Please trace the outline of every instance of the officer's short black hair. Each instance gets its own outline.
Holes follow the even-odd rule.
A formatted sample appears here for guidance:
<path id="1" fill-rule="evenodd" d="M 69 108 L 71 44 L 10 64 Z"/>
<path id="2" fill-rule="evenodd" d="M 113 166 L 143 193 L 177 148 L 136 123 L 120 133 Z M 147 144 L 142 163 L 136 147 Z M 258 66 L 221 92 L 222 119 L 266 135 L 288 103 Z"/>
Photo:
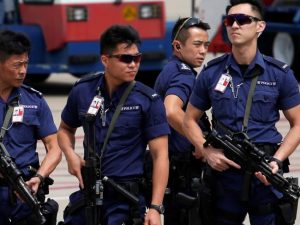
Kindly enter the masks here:
<path id="1" fill-rule="evenodd" d="M 138 33 L 132 26 L 128 25 L 114 25 L 110 27 L 101 35 L 100 40 L 101 51 L 100 53 L 101 55 L 106 54 L 112 54 L 113 52 L 116 48 L 118 44 L 125 43 L 129 46 L 133 44 L 139 45 L 141 44 L 141 40 Z"/>
<path id="2" fill-rule="evenodd" d="M 258 13 L 259 17 L 259 19 L 264 19 L 264 9 L 263 4 L 261 0 L 230 0 L 230 4 L 226 7 L 226 15 L 227 15 L 230 9 L 234 6 L 239 4 L 243 4 L 247 3 L 251 5 L 252 6 L 252 10 Z"/>
<path id="3" fill-rule="evenodd" d="M 210 29 L 210 28 L 209 24 L 202 21 L 198 18 L 188 17 L 184 17 L 186 18 L 178 18 L 172 30 L 172 43 L 175 39 L 184 43 L 188 38 L 189 37 L 189 33 L 187 32 L 188 28 L 193 27 L 197 27 L 206 31 Z M 196 20 L 199 22 L 195 23 L 194 23 L 186 28 L 185 26 L 189 21 L 190 20 Z"/>
<path id="4" fill-rule="evenodd" d="M 31 47 L 30 41 L 29 40 L 24 34 L 7 30 L 1 30 L 0 33 L 0 61 L 2 62 L 8 59 L 10 56 L 15 55 L 20 55 L 25 53 L 29 54 Z"/>

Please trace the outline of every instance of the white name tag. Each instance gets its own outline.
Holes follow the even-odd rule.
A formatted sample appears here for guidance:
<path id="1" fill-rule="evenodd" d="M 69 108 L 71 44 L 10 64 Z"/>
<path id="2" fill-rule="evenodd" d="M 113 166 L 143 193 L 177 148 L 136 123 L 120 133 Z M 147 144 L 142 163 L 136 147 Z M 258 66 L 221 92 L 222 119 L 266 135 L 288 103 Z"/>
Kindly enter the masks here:
<path id="1" fill-rule="evenodd" d="M 216 91 L 220 91 L 218 92 L 224 93 L 227 87 L 231 81 L 231 76 L 227 74 L 222 74 L 215 88 Z"/>
<path id="2" fill-rule="evenodd" d="M 18 107 L 14 107 L 13 111 L 12 122 L 14 123 L 19 122 L 23 122 L 24 112 L 24 107 L 22 106 L 16 106 Z"/>
<path id="3" fill-rule="evenodd" d="M 104 101 L 103 97 L 97 96 L 95 96 L 92 101 L 87 113 L 89 114 L 96 115 L 98 112 L 101 106 L 104 102 Z"/>

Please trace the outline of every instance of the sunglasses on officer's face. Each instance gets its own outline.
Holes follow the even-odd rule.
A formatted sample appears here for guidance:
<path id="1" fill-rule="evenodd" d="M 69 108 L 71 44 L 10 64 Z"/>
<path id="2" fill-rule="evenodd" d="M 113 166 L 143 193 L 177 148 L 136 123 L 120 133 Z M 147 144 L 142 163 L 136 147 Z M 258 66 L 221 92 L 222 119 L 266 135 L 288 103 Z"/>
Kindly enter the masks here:
<path id="1" fill-rule="evenodd" d="M 256 17 L 251 16 L 244 14 L 231 14 L 226 16 L 224 22 L 225 26 L 232 26 L 236 21 L 239 26 L 241 26 L 246 24 L 250 24 L 254 21 L 260 21 L 262 20 Z"/>
<path id="2" fill-rule="evenodd" d="M 140 53 L 136 54 L 137 55 L 124 54 L 108 55 L 108 57 L 113 58 L 117 58 L 119 61 L 124 63 L 129 64 L 133 61 L 136 63 L 139 63 L 141 60 L 142 54 Z"/>

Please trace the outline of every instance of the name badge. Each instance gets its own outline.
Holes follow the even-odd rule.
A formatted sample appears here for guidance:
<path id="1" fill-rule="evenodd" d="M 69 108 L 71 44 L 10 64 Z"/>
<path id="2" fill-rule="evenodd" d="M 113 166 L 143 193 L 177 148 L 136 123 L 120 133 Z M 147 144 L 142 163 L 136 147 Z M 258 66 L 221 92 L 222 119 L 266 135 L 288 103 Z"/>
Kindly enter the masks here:
<path id="1" fill-rule="evenodd" d="M 104 100 L 103 97 L 99 96 L 95 96 L 92 101 L 89 108 L 87 113 L 89 114 L 96 115 L 98 112 L 102 104 L 104 104 Z"/>
<path id="2" fill-rule="evenodd" d="M 218 92 L 224 93 L 227 87 L 231 81 L 231 76 L 228 74 L 222 74 L 215 88 L 216 91 L 220 91 Z"/>
<path id="3" fill-rule="evenodd" d="M 23 122 L 24 112 L 24 107 L 22 106 L 16 106 L 18 107 L 14 107 L 13 111 L 12 122 L 14 123 L 19 122 Z"/>

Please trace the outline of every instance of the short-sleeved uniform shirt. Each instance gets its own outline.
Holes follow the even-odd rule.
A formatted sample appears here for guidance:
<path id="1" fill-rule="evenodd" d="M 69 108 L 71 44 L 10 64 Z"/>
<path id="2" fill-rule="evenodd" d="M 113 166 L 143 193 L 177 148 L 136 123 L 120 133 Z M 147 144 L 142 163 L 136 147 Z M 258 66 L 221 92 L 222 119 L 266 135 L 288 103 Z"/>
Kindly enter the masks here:
<path id="1" fill-rule="evenodd" d="M 143 172 L 143 161 L 146 148 L 149 141 L 160 136 L 169 134 L 169 128 L 167 122 L 163 103 L 158 95 L 150 88 L 137 81 L 124 104 L 121 111 L 102 157 L 102 171 L 103 175 L 113 177 L 140 176 Z M 96 129 L 96 150 L 99 156 L 110 123 L 118 103 L 129 83 L 125 83 L 118 88 L 110 99 L 105 89 L 103 74 L 97 74 L 85 79 L 82 79 L 74 85 L 70 93 L 65 107 L 62 113 L 62 120 L 68 125 L 74 128 L 82 126 L 85 130 L 85 116 L 94 97 L 100 93 L 104 100 L 106 115 L 105 125 L 103 126 L 100 113 L 97 114 L 95 123 Z"/>
<path id="2" fill-rule="evenodd" d="M 157 78 L 154 88 L 157 93 L 163 98 L 169 95 L 175 95 L 179 97 L 182 101 L 185 109 L 195 83 L 195 78 L 197 73 L 195 70 L 175 56 L 173 56 L 169 61 L 167 65 L 162 70 Z M 181 135 L 176 130 L 171 127 L 171 133 L 169 137 L 169 149 L 170 153 L 182 152 L 186 152 L 192 150 L 192 144 L 188 140 L 188 139 Z"/>
<path id="3" fill-rule="evenodd" d="M 282 140 L 282 136 L 278 131 L 275 126 L 280 117 L 279 110 L 287 110 L 300 104 L 300 97 L 298 84 L 291 69 L 285 64 L 270 57 L 264 56 L 258 51 L 254 59 L 243 76 L 232 54 L 226 54 L 208 63 L 207 67 L 203 69 L 201 73 L 197 79 L 196 84 L 190 99 L 190 103 L 200 110 L 205 111 L 212 107 L 212 112 L 215 118 L 234 132 L 242 131 L 242 125 L 251 81 L 254 73 L 258 72 L 259 76 L 257 81 L 253 98 L 248 127 L 248 135 L 255 143 L 280 143 Z M 224 74 L 231 75 L 232 83 L 227 85 L 225 91 L 220 91 L 220 88 L 216 88 L 218 83 L 222 80 L 221 78 Z"/>
<path id="4" fill-rule="evenodd" d="M 29 165 L 35 165 L 39 162 L 38 155 L 36 151 L 37 140 L 48 136 L 57 132 L 57 129 L 54 123 L 52 114 L 49 107 L 41 93 L 23 84 L 21 87 L 13 90 L 7 102 L 3 102 L 0 98 L 0 123 L 3 124 L 8 104 L 14 100 L 12 99 L 18 98 L 18 106 L 22 106 L 20 111 L 20 115 L 23 114 L 21 121 L 9 123 L 8 131 L 5 134 L 3 142 L 8 152 L 12 157 L 20 170 L 26 173 L 25 168 Z"/>

